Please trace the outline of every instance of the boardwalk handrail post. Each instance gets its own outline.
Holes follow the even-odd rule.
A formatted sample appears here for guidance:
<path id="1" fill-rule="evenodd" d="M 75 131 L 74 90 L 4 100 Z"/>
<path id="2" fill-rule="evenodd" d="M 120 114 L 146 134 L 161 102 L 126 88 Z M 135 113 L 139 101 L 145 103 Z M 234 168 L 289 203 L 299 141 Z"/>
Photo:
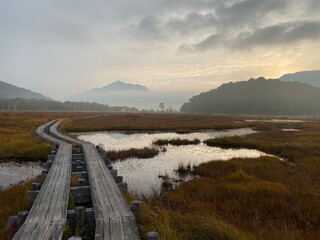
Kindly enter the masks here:
<path id="1" fill-rule="evenodd" d="M 148 240 L 160 240 L 160 238 L 159 233 L 155 231 L 150 231 L 152 232 L 148 232 L 147 235 Z"/>
<path id="2" fill-rule="evenodd" d="M 73 236 L 69 238 L 67 239 L 69 240 L 82 240 L 82 238 L 77 236 Z"/>
<path id="3" fill-rule="evenodd" d="M 141 207 L 142 201 L 138 200 L 133 200 L 131 204 L 131 210 L 134 212 L 132 213 L 139 214 L 141 210 Z"/>

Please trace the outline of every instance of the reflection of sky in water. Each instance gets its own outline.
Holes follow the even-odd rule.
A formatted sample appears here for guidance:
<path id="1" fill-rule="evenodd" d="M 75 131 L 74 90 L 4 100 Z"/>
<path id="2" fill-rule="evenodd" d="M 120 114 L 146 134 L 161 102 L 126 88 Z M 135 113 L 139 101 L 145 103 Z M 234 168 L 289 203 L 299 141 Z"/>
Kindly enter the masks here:
<path id="1" fill-rule="evenodd" d="M 166 133 L 140 133 L 126 134 L 119 132 L 103 132 L 91 133 L 79 134 L 80 139 L 94 143 L 96 145 L 102 144 L 106 150 L 123 150 L 131 148 L 141 148 L 151 146 L 152 142 L 158 139 L 171 139 L 175 138 L 192 139 L 196 138 L 202 140 L 202 141 L 211 138 L 223 137 L 228 136 L 242 136 L 253 133 L 255 132 L 249 128 L 243 128 L 241 129 L 237 129 L 222 131 L 209 131 L 197 132 L 188 134 Z"/>
<path id="2" fill-rule="evenodd" d="M 289 132 L 299 132 L 303 131 L 299 129 L 295 129 L 285 128 L 287 129 L 282 129 L 282 131 Z"/>
<path id="3" fill-rule="evenodd" d="M 238 149 L 224 149 L 209 147 L 202 143 L 198 145 L 174 146 L 169 145 L 166 152 L 162 152 L 156 157 L 149 159 L 129 159 L 125 161 L 118 161 L 113 164 L 114 168 L 118 170 L 118 174 L 124 176 L 124 181 L 128 183 L 129 189 L 135 192 L 147 194 L 154 190 L 159 190 L 161 185 L 161 181 L 157 176 L 167 174 L 172 177 L 176 176 L 174 171 L 180 163 L 195 165 L 213 160 L 228 160 L 235 157 L 244 158 L 256 158 L 265 154 L 256 150 Z M 88 133 L 79 135 L 80 139 L 94 143 L 96 145 L 102 144 L 106 150 L 116 150 L 133 148 L 142 148 L 151 145 L 154 140 L 161 139 L 170 139 L 179 137 L 183 139 L 192 139 L 197 138 L 203 141 L 210 138 L 229 136 L 241 136 L 255 132 L 250 129 L 235 129 L 237 130 L 219 131 L 213 131 L 199 132 L 188 134 L 164 133 L 137 133 L 128 135 L 123 133 L 110 132 Z"/>
<path id="4" fill-rule="evenodd" d="M 305 122 L 304 120 L 288 119 L 248 119 L 244 121 L 247 122 L 262 122 L 279 123 L 300 123 Z"/>
<path id="5" fill-rule="evenodd" d="M 37 175 L 41 173 L 41 167 L 39 163 L 25 163 L 21 164 L 13 163 L 1 163 L 0 166 L 0 186 L 1 188 L 5 188 L 9 186 L 17 183 L 23 180 L 26 180 L 36 176 Z"/>

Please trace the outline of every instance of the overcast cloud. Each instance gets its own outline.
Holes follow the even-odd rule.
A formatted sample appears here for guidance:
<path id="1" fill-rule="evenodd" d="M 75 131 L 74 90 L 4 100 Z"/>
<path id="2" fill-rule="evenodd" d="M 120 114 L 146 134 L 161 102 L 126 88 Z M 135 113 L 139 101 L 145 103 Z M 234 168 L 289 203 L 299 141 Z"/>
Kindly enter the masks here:
<path id="1" fill-rule="evenodd" d="M 42 1 L 28 0 L 0 0 L 0 80 L 37 91 L 54 98 L 64 98 L 91 88 L 103 86 L 113 81 L 118 80 L 143 84 L 152 90 L 201 91 L 213 88 L 224 82 L 247 79 L 260 76 L 277 77 L 285 73 L 306 70 L 319 69 L 320 59 L 313 56 L 320 47 L 320 0 L 228 0 L 224 1 L 212 0 L 94 0 L 90 1 L 84 0 L 46 0 Z"/>

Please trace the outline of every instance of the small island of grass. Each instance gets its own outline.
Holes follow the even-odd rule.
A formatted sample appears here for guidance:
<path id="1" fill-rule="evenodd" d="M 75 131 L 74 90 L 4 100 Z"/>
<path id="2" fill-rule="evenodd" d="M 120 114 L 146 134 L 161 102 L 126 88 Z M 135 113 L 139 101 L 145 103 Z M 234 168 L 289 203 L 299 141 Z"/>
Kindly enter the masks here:
<path id="1" fill-rule="evenodd" d="M 176 146 L 189 145 L 196 145 L 200 143 L 201 141 L 199 139 L 195 139 L 191 140 L 185 139 L 176 138 L 174 139 L 160 139 L 153 142 L 153 144 L 159 146 L 172 145 Z"/>
<path id="2" fill-rule="evenodd" d="M 106 154 L 111 161 L 120 160 L 125 160 L 131 158 L 144 158 L 142 159 L 151 158 L 157 156 L 159 153 L 161 151 L 155 148 L 150 148 L 146 147 L 141 149 L 133 148 L 126 150 L 121 150 L 117 151 L 115 150 L 107 151 Z"/>

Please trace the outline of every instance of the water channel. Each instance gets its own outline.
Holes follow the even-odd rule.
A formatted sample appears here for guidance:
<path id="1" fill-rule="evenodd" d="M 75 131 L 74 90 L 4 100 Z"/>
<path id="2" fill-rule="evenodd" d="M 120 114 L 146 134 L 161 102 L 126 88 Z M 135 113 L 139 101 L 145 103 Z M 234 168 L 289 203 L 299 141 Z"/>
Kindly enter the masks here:
<path id="1" fill-rule="evenodd" d="M 255 132 L 249 128 L 243 128 L 221 131 L 213 131 L 215 130 L 202 131 L 186 134 L 180 134 L 168 132 L 140 133 L 110 132 L 102 132 L 82 133 L 77 135 L 79 139 L 91 142 L 96 145 L 101 145 L 106 151 L 113 150 L 126 150 L 132 148 L 137 148 L 152 147 L 152 143 L 156 140 L 161 139 L 170 139 L 179 138 L 192 140 L 196 138 L 202 141 L 197 145 L 175 146 L 170 145 L 166 146 L 166 151 L 158 153 L 160 154 L 152 158 L 146 159 L 131 158 L 124 161 L 117 161 L 113 163 L 114 168 L 118 170 L 118 175 L 124 176 L 124 181 L 128 183 L 130 190 L 138 194 L 148 195 L 155 191 L 159 191 L 161 188 L 162 180 L 157 176 L 162 175 L 167 175 L 172 178 L 178 178 L 178 174 L 173 170 L 176 170 L 180 164 L 187 165 L 196 166 L 203 163 L 214 160 L 229 160 L 233 158 L 257 158 L 266 154 L 257 150 L 241 149 L 223 149 L 214 147 L 210 147 L 203 143 L 203 141 L 212 138 L 232 136 L 244 136 Z"/>
<path id="2" fill-rule="evenodd" d="M 36 162 L 19 163 L 11 162 L 0 163 L 0 189 L 2 189 L 6 188 L 10 186 L 29 179 L 32 178 L 41 173 L 41 164 Z"/>

